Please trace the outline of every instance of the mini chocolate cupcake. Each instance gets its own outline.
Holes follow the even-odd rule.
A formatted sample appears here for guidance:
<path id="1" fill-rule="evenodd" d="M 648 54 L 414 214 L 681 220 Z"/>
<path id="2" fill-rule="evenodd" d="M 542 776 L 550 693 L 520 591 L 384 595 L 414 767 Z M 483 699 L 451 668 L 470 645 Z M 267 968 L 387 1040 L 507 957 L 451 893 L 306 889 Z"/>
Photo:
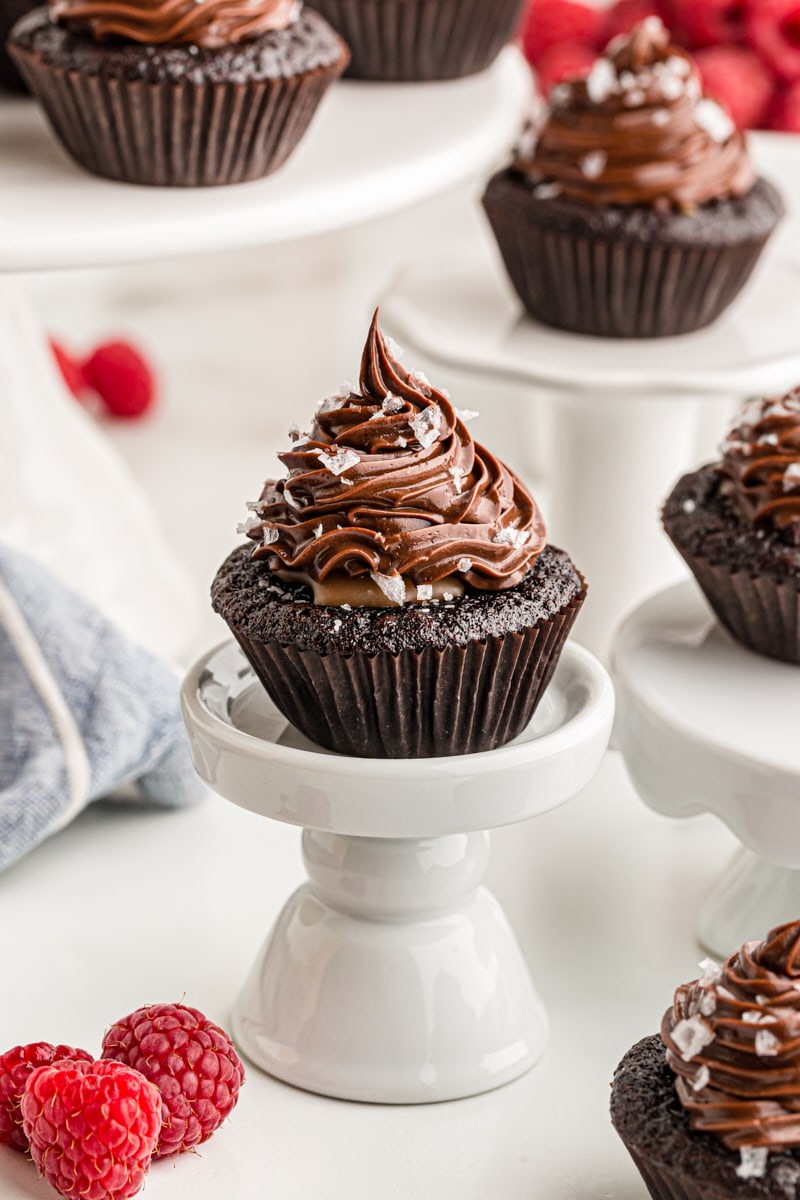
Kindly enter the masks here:
<path id="1" fill-rule="evenodd" d="M 706 960 L 701 978 L 679 987 L 662 1023 L 661 1034 L 645 1038 L 628 1052 L 614 1074 L 611 1101 L 611 1119 L 655 1200 L 783 1200 L 800 1195 L 800 920 L 773 929 L 764 941 L 747 942 L 720 967 Z"/>
<path id="2" fill-rule="evenodd" d="M 501 50 L 515 36 L 526 0 L 317 0 L 317 7 L 344 38 L 353 54 L 348 73 L 353 78 L 388 82 L 444 80 L 472 75 L 489 67 Z"/>
<path id="3" fill-rule="evenodd" d="M 289 474 L 267 483 L 242 528 L 251 542 L 234 550 L 215 576 L 211 597 L 276 705 L 292 723 L 316 743 L 346 754 L 370 757 L 427 757 L 489 750 L 512 739 L 526 727 L 551 677 L 564 642 L 585 596 L 585 583 L 564 552 L 546 544 L 544 524 L 533 498 L 518 478 L 474 440 L 446 394 L 400 364 L 378 329 L 376 312 L 363 355 L 359 388 L 346 383 L 337 395 L 319 404 L 309 435 L 294 432 L 292 447 L 279 456 Z"/>
<path id="4" fill-rule="evenodd" d="M 57 136 L 76 161 L 97 175 L 132 183 L 173 186 L 221 185 L 259 178 L 277 169 L 288 157 L 304 133 L 325 91 L 348 65 L 347 47 L 320 15 L 292 0 L 140 0 L 135 4 L 120 4 L 112 0 L 50 0 L 48 7 L 38 8 L 16 23 L 7 46 L 23 78 L 42 105 Z"/>
<path id="5" fill-rule="evenodd" d="M 678 483 L 664 506 L 663 522 L 665 530 L 689 566 L 720 621 L 738 641 L 758 653 L 793 663 L 800 663 L 800 389 L 781 398 L 750 401 L 723 444 L 721 461 L 687 474 Z"/>
<path id="6" fill-rule="evenodd" d="M 716 101 L 703 97 L 697 68 L 687 54 L 670 43 L 668 32 L 655 16 L 638 25 L 630 35 L 613 40 L 585 80 L 558 85 L 550 95 L 550 107 L 529 146 L 521 148 L 513 164 L 490 179 L 483 202 L 512 282 L 529 313 L 544 323 L 575 332 L 613 337 L 656 337 L 687 333 L 709 325 L 730 305 L 750 275 L 784 208 L 777 190 L 754 172 L 743 136 Z"/>

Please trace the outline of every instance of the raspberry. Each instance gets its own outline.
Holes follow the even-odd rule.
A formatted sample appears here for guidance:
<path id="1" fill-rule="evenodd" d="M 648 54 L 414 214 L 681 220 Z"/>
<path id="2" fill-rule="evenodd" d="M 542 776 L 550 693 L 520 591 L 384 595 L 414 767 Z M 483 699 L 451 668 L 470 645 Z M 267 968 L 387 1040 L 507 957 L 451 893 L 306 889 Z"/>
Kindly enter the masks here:
<path id="1" fill-rule="evenodd" d="M 28 1078 L 22 1099 L 23 1128 L 28 1137 L 33 1161 L 52 1188 L 71 1200 L 125 1200 L 138 1192 L 148 1169 L 160 1127 L 162 1103 L 158 1090 L 137 1072 L 116 1062 L 64 1060 L 60 1063 L 35 1069 Z"/>
<path id="2" fill-rule="evenodd" d="M 155 381 L 151 367 L 136 348 L 124 341 L 113 341 L 98 346 L 83 364 L 83 373 L 88 384 L 98 393 L 108 410 L 115 416 L 126 418 L 139 417 L 149 410 L 155 400 Z"/>
<path id="3" fill-rule="evenodd" d="M 29 1148 L 28 1139 L 23 1130 L 20 1104 L 27 1079 L 37 1067 L 49 1065 L 64 1059 L 75 1059 L 92 1062 L 94 1057 L 86 1051 L 65 1045 L 56 1045 L 46 1042 L 37 1042 L 14 1047 L 0 1055 L 0 1144 L 6 1144 L 25 1153 Z"/>
<path id="4" fill-rule="evenodd" d="M 655 0 L 618 0 L 605 13 L 601 37 L 601 46 L 605 44 L 617 36 L 629 33 L 635 25 L 652 16 L 663 17 L 663 4 Z"/>
<path id="5" fill-rule="evenodd" d="M 725 43 L 741 43 L 744 37 L 743 18 L 747 0 L 664 0 L 664 17 L 678 43 L 690 49 Z M 761 4 L 763 0 L 756 0 L 757 5 Z"/>
<path id="6" fill-rule="evenodd" d="M 159 1004 L 141 1008 L 123 1018 L 108 1030 L 103 1040 L 103 1057 L 125 1063 L 139 1071 L 160 1089 L 164 1104 L 164 1120 L 155 1154 L 161 1157 L 184 1151 L 207 1140 L 234 1108 L 244 1076 L 244 1068 L 228 1035 L 196 1009 L 180 1004 Z"/>
<path id="7" fill-rule="evenodd" d="M 745 12 L 745 28 L 747 41 L 759 55 L 767 67 L 780 79 L 789 83 L 800 78 L 800 0 L 749 0 Z"/>
<path id="8" fill-rule="evenodd" d="M 770 129 L 783 132 L 800 133 L 800 80 L 793 84 L 789 85 L 777 94 L 771 107 L 766 117 L 765 126 Z"/>
<path id="9" fill-rule="evenodd" d="M 590 47 L 575 43 L 566 43 L 552 47 L 541 55 L 536 67 L 536 72 L 539 89 L 545 97 L 553 86 L 563 81 L 583 78 L 588 75 L 596 59 L 596 52 Z"/>
<path id="10" fill-rule="evenodd" d="M 708 47 L 695 53 L 695 60 L 700 70 L 705 93 L 721 102 L 728 111 L 739 128 L 751 128 L 759 126 L 765 118 L 774 90 L 772 78 L 757 56 L 745 47 L 731 46 Z"/>
<path id="11" fill-rule="evenodd" d="M 81 364 L 61 343 L 51 338 L 49 344 L 54 357 L 64 382 L 73 396 L 80 399 L 86 388 L 86 382 Z"/>
<path id="12" fill-rule="evenodd" d="M 600 11 L 576 0 L 532 0 L 522 27 L 523 48 L 527 58 L 536 67 L 541 55 L 554 46 L 567 42 L 575 42 L 585 45 L 592 45 L 597 41 L 601 27 L 602 15 Z"/>

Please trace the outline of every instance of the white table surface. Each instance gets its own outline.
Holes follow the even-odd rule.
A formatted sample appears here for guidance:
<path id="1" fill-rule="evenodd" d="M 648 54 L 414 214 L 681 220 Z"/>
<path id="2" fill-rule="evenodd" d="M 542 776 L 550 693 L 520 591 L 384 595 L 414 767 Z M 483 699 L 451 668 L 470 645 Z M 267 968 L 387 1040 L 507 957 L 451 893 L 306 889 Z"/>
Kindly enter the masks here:
<path id="1" fill-rule="evenodd" d="M 613 752 L 588 790 L 561 809 L 494 835 L 489 880 L 518 934 L 550 1013 L 553 1034 L 544 1060 L 529 1075 L 499 1091 L 466 1101 L 413 1108 L 382 1108 L 335 1102 L 293 1090 L 252 1069 L 231 1122 L 198 1154 L 155 1166 L 143 1194 L 152 1200 L 491 1200 L 634 1200 L 646 1191 L 607 1120 L 608 1088 L 614 1065 L 631 1043 L 656 1029 L 677 983 L 693 977 L 701 954 L 693 935 L 697 910 L 736 844 L 730 834 L 710 816 L 679 824 L 656 816 L 636 796 Z M 268 472 L 289 420 L 303 420 L 320 397 L 357 368 L 371 302 L 403 257 L 483 234 L 463 195 L 449 205 L 353 235 L 255 255 L 138 270 L 92 279 L 74 276 L 39 281 L 35 294 L 48 327 L 81 345 L 118 330 L 141 337 L 160 365 L 164 388 L 161 406 L 150 421 L 108 430 L 158 506 L 168 538 L 203 592 L 235 536 L 232 527 Z M 98 807 L 0 877 L 0 1040 L 8 1045 L 34 1039 L 61 1039 L 96 1048 L 106 1025 L 139 1004 L 183 998 L 223 1023 L 267 927 L 302 876 L 298 833 L 211 797 L 196 811 L 168 815 Z M 22 1158 L 0 1148 L 0 1195 L 5 1200 L 43 1200 L 52 1194 Z M 198 649 L 220 639 L 225 630 L 211 613 L 196 634 Z M 490 444 L 494 420 L 489 402 L 475 432 Z"/>

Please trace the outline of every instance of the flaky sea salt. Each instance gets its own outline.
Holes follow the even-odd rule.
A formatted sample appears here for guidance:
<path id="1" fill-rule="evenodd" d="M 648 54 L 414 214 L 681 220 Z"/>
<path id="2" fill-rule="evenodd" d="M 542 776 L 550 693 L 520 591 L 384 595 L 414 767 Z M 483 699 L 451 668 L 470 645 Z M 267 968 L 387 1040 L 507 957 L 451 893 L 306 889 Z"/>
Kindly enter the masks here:
<path id="1" fill-rule="evenodd" d="M 336 618 L 333 622 L 333 629 L 334 633 L 338 633 L 341 628 L 342 624 L 342 620 L 340 618 Z"/>
<path id="2" fill-rule="evenodd" d="M 409 372 L 409 381 L 411 385 L 426 396 L 430 396 L 432 391 L 431 385 L 427 377 L 423 371 L 417 370 L 413 370 Z"/>
<path id="3" fill-rule="evenodd" d="M 778 1055 L 780 1050 L 780 1042 L 778 1038 L 768 1030 L 764 1029 L 759 1029 L 755 1036 L 754 1042 L 754 1046 L 756 1053 L 759 1057 L 773 1057 Z"/>
<path id="4" fill-rule="evenodd" d="M 400 412 L 404 407 L 405 402 L 399 397 L 390 392 L 384 398 L 382 402 L 382 411 L 386 414 L 394 414 Z"/>
<path id="5" fill-rule="evenodd" d="M 266 546 L 270 545 L 279 540 L 279 532 L 276 527 L 269 525 L 264 525 L 262 532 L 262 544 Z"/>
<path id="6" fill-rule="evenodd" d="M 453 481 L 456 492 L 459 496 L 463 490 L 463 482 L 465 475 L 463 469 L 457 466 L 453 466 L 448 469 Z"/>
<path id="7" fill-rule="evenodd" d="M 602 104 L 615 91 L 617 84 L 616 70 L 609 58 L 599 57 L 595 63 L 586 79 L 585 84 L 588 97 L 593 104 Z"/>
<path id="8" fill-rule="evenodd" d="M 702 973 L 701 978 L 701 982 L 706 983 L 713 983 L 719 980 L 723 976 L 722 968 L 717 962 L 707 957 L 702 960 L 698 964 Z M 695 506 L 693 502 L 687 502 L 692 504 L 692 509 L 684 509 L 684 511 L 693 511 Z"/>
<path id="9" fill-rule="evenodd" d="M 623 106 L 631 108 L 640 107 L 645 104 L 646 98 L 646 94 L 642 89 L 638 88 L 625 93 L 623 97 Z"/>
<path id="10" fill-rule="evenodd" d="M 735 127 L 733 121 L 719 104 L 712 100 L 704 98 L 697 103 L 694 110 L 696 123 L 708 133 L 715 142 L 722 144 L 729 140 L 735 131 Z"/>
<path id="11" fill-rule="evenodd" d="M 705 1088 L 709 1082 L 710 1078 L 710 1072 L 708 1067 L 702 1063 L 691 1082 L 691 1086 L 694 1092 L 698 1092 Z"/>
<path id="12" fill-rule="evenodd" d="M 416 596 L 418 601 L 428 601 L 432 599 L 433 593 L 432 585 L 428 584 L 417 585 Z"/>
<path id="13" fill-rule="evenodd" d="M 789 492 L 795 490 L 800 484 L 800 462 L 796 462 L 790 464 L 785 470 L 783 476 L 783 492 Z"/>
<path id="14" fill-rule="evenodd" d="M 605 151 L 597 149 L 589 152 L 581 158 L 579 164 L 582 174 L 588 179 L 593 180 L 599 178 L 605 169 L 607 162 L 607 155 Z"/>
<path id="15" fill-rule="evenodd" d="M 398 359 L 402 358 L 405 352 L 403 348 L 389 335 L 384 334 L 383 337 L 384 343 L 388 352 L 393 358 Z"/>
<path id="16" fill-rule="evenodd" d="M 522 548 L 528 541 L 530 536 L 529 532 L 512 528 L 505 528 L 497 532 L 493 537 L 492 542 L 499 545 L 508 545 L 512 546 L 516 549 Z"/>
<path id="17" fill-rule="evenodd" d="M 371 573 L 370 577 L 388 599 L 395 605 L 402 606 L 405 601 L 405 583 L 400 575 L 389 576 L 379 573 Z"/>
<path id="18" fill-rule="evenodd" d="M 706 1023 L 696 1016 L 691 1016 L 678 1022 L 672 1030 L 672 1039 L 677 1047 L 684 1062 L 688 1062 L 706 1046 L 714 1040 L 715 1034 Z"/>
<path id="19" fill-rule="evenodd" d="M 715 1013 L 717 1006 L 716 997 L 713 991 L 702 990 L 698 1004 L 698 1009 L 701 1015 L 706 1016 L 710 1016 Z"/>
<path id="20" fill-rule="evenodd" d="M 340 399 L 347 399 L 354 395 L 358 395 L 356 388 L 352 381 L 348 379 L 344 379 L 341 384 L 338 390 L 335 394 L 335 398 Z"/>
<path id="21" fill-rule="evenodd" d="M 323 526 L 321 523 L 314 527 L 313 531 L 313 535 L 315 539 L 319 539 L 323 533 Z"/>
<path id="22" fill-rule="evenodd" d="M 533 187 L 533 196 L 537 199 L 546 200 L 555 198 L 561 195 L 561 189 L 560 185 L 554 182 L 543 182 Z"/>
<path id="23" fill-rule="evenodd" d="M 443 598 L 445 602 L 452 602 L 455 598 L 454 594 L 447 591 L 443 591 Z"/>
<path id="24" fill-rule="evenodd" d="M 457 417 L 463 422 L 467 423 L 479 417 L 480 415 L 479 411 L 465 408 L 461 409 L 455 409 Z"/>
<path id="25" fill-rule="evenodd" d="M 292 508 L 298 511 L 302 506 L 292 493 L 290 487 L 286 483 L 283 490 L 283 496 L 287 504 Z"/>
<path id="26" fill-rule="evenodd" d="M 473 562 L 469 557 L 464 556 L 459 559 L 457 563 L 457 570 L 461 573 L 467 573 L 472 570 Z"/>
<path id="27" fill-rule="evenodd" d="M 316 404 L 316 414 L 323 415 L 341 408 L 341 401 L 342 397 L 332 396 L 323 399 Z"/>
<path id="28" fill-rule="evenodd" d="M 762 1178 L 766 1172 L 768 1153 L 767 1147 L 740 1147 L 740 1163 L 736 1170 L 736 1175 L 741 1179 Z"/>
<path id="29" fill-rule="evenodd" d="M 741 1018 L 744 1023 L 757 1025 L 772 1024 L 776 1023 L 777 1019 L 773 1014 L 765 1013 L 755 1010 L 748 1010 L 742 1014 Z"/>
<path id="30" fill-rule="evenodd" d="M 416 417 L 411 419 L 409 423 L 417 440 L 423 448 L 427 449 L 438 440 L 442 422 L 442 413 L 439 405 L 434 403 L 422 410 Z"/>
<path id="31" fill-rule="evenodd" d="M 314 452 L 322 465 L 334 475 L 339 476 L 348 469 L 360 463 L 360 455 L 355 451 L 346 447 L 335 447 L 330 453 L 320 449 Z"/>
<path id="32" fill-rule="evenodd" d="M 247 534 L 260 526 L 261 522 L 259 518 L 255 516 L 250 516 L 243 522 L 237 523 L 236 528 L 237 534 Z"/>

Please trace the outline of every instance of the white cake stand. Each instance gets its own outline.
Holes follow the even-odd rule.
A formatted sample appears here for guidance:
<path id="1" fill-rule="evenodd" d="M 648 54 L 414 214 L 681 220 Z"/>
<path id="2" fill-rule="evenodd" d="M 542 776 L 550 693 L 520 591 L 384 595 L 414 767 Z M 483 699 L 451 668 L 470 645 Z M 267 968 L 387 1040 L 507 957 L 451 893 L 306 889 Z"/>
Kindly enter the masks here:
<path id="1" fill-rule="evenodd" d="M 772 926 L 800 915 L 800 668 L 754 654 L 732 639 L 715 619 L 694 582 L 688 582 L 659 593 L 633 612 L 619 629 L 613 646 L 612 665 L 618 701 L 615 735 L 636 788 L 649 807 L 671 817 L 685 817 L 708 811 L 721 818 L 744 845 L 700 913 L 698 936 L 711 953 L 724 957 L 747 939 L 762 937 Z"/>
<path id="2" fill-rule="evenodd" d="M 580 336 L 553 330 L 526 317 L 502 266 L 488 223 L 460 260 L 427 261 L 407 269 L 382 298 L 383 322 L 436 379 L 443 378 L 456 396 L 454 371 L 461 372 L 460 403 L 494 420 L 493 393 L 498 384 L 517 401 L 515 427 L 506 431 L 507 446 L 490 443 L 545 484 L 546 515 L 551 539 L 567 548 L 592 585 L 591 599 L 578 618 L 578 637 L 596 653 L 606 659 L 611 635 L 621 616 L 653 591 L 679 578 L 678 561 L 658 531 L 654 516 L 677 477 L 713 454 L 735 403 L 753 394 L 785 390 L 800 382 L 800 346 L 796 330 L 796 298 L 800 273 L 796 224 L 788 217 L 770 244 L 756 275 L 735 305 L 710 329 L 679 338 L 625 341 Z M 767 135 L 753 139 L 764 171 L 782 185 L 790 202 L 800 180 L 800 140 Z"/>
<path id="3" fill-rule="evenodd" d="M 517 822 L 550 810 L 580 791 L 595 774 L 607 745 L 613 714 L 613 689 L 604 670 L 587 651 L 569 643 L 532 723 L 513 743 L 492 752 L 448 758 L 407 760 L 356 759 L 332 754 L 306 740 L 277 712 L 234 643 L 228 642 L 204 655 L 189 673 L 183 687 L 184 712 L 195 764 L 202 777 L 226 799 L 266 817 L 303 826 L 303 856 L 310 879 L 286 904 L 265 943 L 233 1012 L 233 1026 L 240 1045 L 252 1060 L 273 1075 L 304 1089 L 345 1099 L 397 1103 L 449 1100 L 489 1090 L 521 1075 L 542 1055 L 547 1037 L 547 1020 L 517 943 L 496 900 L 481 884 L 489 857 L 488 829 Z"/>

